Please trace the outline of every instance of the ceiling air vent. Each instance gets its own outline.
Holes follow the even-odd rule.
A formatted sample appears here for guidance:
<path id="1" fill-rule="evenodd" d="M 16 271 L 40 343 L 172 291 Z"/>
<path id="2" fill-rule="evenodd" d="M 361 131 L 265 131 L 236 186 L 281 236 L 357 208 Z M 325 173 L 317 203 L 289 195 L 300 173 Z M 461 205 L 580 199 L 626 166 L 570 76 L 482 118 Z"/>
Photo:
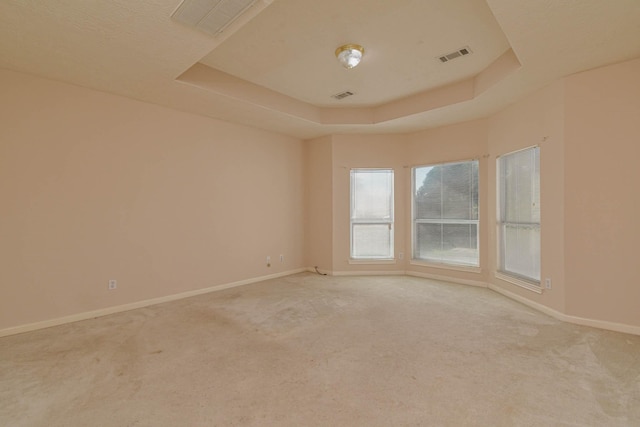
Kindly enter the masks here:
<path id="1" fill-rule="evenodd" d="M 443 63 L 445 63 L 452 60 L 472 53 L 470 49 L 468 47 L 464 47 L 454 52 L 440 56 L 439 55 L 439 60 Z"/>
<path id="2" fill-rule="evenodd" d="M 341 100 L 347 97 L 354 95 L 354 93 L 350 91 L 345 91 L 334 95 L 331 97 L 337 100 Z"/>
<path id="3" fill-rule="evenodd" d="M 176 10 L 172 15 L 172 19 L 204 32 L 215 35 L 222 31 L 245 11 L 254 4 L 257 0 L 183 0 Z"/>

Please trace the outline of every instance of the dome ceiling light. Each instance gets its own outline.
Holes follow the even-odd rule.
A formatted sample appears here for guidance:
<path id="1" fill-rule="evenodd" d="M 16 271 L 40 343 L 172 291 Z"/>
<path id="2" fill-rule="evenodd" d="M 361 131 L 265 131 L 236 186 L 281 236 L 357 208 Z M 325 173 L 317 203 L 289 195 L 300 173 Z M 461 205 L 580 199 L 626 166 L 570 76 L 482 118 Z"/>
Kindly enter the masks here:
<path id="1" fill-rule="evenodd" d="M 348 69 L 356 67 L 360 62 L 363 56 L 364 52 L 364 48 L 357 44 L 347 44 L 336 48 L 335 54 L 337 58 L 341 65 Z"/>

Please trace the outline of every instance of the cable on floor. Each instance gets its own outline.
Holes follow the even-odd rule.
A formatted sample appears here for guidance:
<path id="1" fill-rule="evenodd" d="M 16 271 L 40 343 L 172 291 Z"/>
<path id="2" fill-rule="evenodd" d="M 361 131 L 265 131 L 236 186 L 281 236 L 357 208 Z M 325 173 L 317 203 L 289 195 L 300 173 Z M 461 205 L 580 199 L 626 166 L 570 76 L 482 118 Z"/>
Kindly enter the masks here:
<path id="1" fill-rule="evenodd" d="M 318 270 L 318 266 L 316 266 L 314 267 L 317 274 L 322 275 L 327 275 L 327 273 L 322 273 Z"/>

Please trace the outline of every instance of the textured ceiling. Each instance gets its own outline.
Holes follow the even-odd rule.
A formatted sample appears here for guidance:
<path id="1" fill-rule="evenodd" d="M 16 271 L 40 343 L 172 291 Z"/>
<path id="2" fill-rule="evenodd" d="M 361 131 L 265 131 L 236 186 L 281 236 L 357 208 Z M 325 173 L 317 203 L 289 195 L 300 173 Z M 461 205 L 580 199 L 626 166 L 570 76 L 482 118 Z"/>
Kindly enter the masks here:
<path id="1" fill-rule="evenodd" d="M 0 67 L 84 86 L 182 110 L 305 138 L 333 133 L 364 132 L 407 132 L 487 116 L 531 91 L 565 75 L 640 56 L 640 0 L 446 0 L 260 0 L 226 30 L 215 37 L 186 26 L 170 19 L 179 2 L 175 0 L 53 0 L 49 1 L 3 0 L 0 4 Z M 367 52 L 361 65 L 351 71 L 340 68 L 332 53 L 338 45 L 351 42 L 363 44 Z M 446 64 L 439 64 L 436 57 L 468 45 L 474 53 Z M 329 96 L 348 89 L 357 94 L 342 101 L 335 101 Z"/>
<path id="2" fill-rule="evenodd" d="M 343 105 L 377 105 L 432 88 L 443 86 L 476 75 L 509 49 L 508 42 L 484 0 L 453 0 L 441 1 L 413 0 L 377 1 L 367 0 L 330 0 L 318 1 L 278 0 L 203 59 L 202 63 L 225 72 L 317 106 Z M 365 55 L 361 65 L 351 70 L 344 69 L 335 61 L 334 52 L 337 47 L 348 43 L 357 43 L 365 46 Z M 474 53 L 443 64 L 437 57 L 466 46 Z M 356 94 L 339 102 L 330 96 L 348 90 Z"/>

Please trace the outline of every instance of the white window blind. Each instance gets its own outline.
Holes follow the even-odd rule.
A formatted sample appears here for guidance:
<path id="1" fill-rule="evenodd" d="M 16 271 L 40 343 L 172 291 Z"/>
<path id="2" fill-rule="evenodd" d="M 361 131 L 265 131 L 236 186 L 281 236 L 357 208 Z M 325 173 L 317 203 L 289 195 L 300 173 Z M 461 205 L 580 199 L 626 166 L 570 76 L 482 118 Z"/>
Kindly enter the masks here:
<path id="1" fill-rule="evenodd" d="M 393 259 L 393 210 L 394 198 L 393 194 L 394 178 L 393 169 L 352 169 L 351 174 L 351 259 Z"/>
<path id="2" fill-rule="evenodd" d="M 467 266 L 479 266 L 478 233 L 478 161 L 466 161 L 413 168 L 413 259 L 431 262 Z"/>
<path id="3" fill-rule="evenodd" d="M 499 216 L 498 220 L 499 268 L 502 273 L 525 279 L 540 284 L 540 176 L 539 147 L 532 147 L 527 149 L 498 157 L 499 183 Z"/>

